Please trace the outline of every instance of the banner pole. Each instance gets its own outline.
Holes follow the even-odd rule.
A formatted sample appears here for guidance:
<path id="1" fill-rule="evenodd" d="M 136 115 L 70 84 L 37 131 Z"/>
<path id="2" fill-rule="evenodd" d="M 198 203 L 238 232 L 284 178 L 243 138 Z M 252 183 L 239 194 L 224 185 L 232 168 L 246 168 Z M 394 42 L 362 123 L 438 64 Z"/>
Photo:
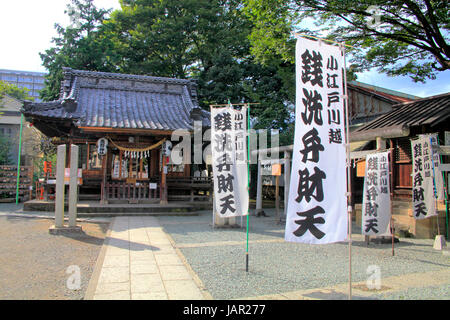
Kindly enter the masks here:
<path id="1" fill-rule="evenodd" d="M 438 235 L 439 237 L 440 233 L 439 218 L 438 203 L 437 199 L 438 197 L 437 192 L 436 175 L 435 170 L 434 157 L 433 142 L 432 138 L 430 138 L 431 154 L 432 165 L 433 171 L 433 184 L 434 198 L 434 202 L 436 214 L 436 219 Z M 437 143 L 438 145 L 438 141 L 437 139 Z"/>
<path id="2" fill-rule="evenodd" d="M 352 300 L 352 213 L 351 190 L 351 182 L 350 149 L 349 126 L 348 94 L 347 89 L 346 64 L 346 53 L 345 46 L 341 43 L 339 43 L 339 46 L 343 55 L 344 66 L 343 70 L 344 86 L 344 98 L 346 118 L 346 149 L 347 157 L 346 155 L 347 177 L 347 200 L 348 228 L 348 235 L 349 272 L 348 300 Z"/>
<path id="3" fill-rule="evenodd" d="M 445 223 L 446 237 L 448 241 L 448 233 L 449 229 L 448 224 L 448 191 L 447 186 L 448 182 L 448 178 L 449 176 L 447 172 L 447 182 L 446 184 L 445 174 L 444 172 L 440 173 L 442 174 L 443 183 L 444 195 L 446 211 L 446 219 Z M 443 163 L 442 154 L 439 154 L 440 163 Z M 440 144 L 439 139 L 439 135 L 436 136 L 438 147 Z"/>
<path id="4" fill-rule="evenodd" d="M 393 157 L 394 157 L 392 145 L 392 140 L 390 140 L 390 144 L 389 157 L 388 162 L 389 160 L 389 167 L 390 175 L 389 173 L 390 191 L 390 206 L 391 222 L 391 226 L 392 246 L 392 256 L 396 255 L 395 254 L 394 248 L 395 236 L 395 231 L 393 213 L 393 191 L 394 193 L 393 186 Z"/>
<path id="5" fill-rule="evenodd" d="M 16 204 L 18 204 L 19 196 L 19 192 L 20 174 L 20 162 L 21 158 L 22 140 L 23 121 L 23 114 L 21 114 L 21 118 L 19 136 L 19 142 L 18 157 L 17 174 L 16 193 Z"/>
<path id="6" fill-rule="evenodd" d="M 248 198 L 250 202 L 250 147 L 249 149 L 250 141 L 250 107 L 251 106 L 247 105 L 247 184 Z M 249 258 L 249 226 L 249 209 L 250 203 L 248 203 L 248 208 L 246 226 L 246 272 L 248 272 Z"/>
<path id="7" fill-rule="evenodd" d="M 215 191 L 214 186 L 213 184 L 212 191 L 212 196 L 211 196 L 213 203 L 212 220 L 212 229 L 215 230 L 215 216 L 216 212 L 215 201 Z M 212 109 L 213 109 L 212 105 L 210 105 L 210 113 L 212 116 Z M 211 174 L 213 175 L 213 179 L 214 179 L 213 168 L 212 166 L 211 170 L 212 168 Z M 211 165 L 212 163 L 212 150 L 211 152 Z M 212 127 L 212 122 L 213 122 L 211 118 L 211 129 Z M 214 181 L 211 182 L 214 184 Z"/>

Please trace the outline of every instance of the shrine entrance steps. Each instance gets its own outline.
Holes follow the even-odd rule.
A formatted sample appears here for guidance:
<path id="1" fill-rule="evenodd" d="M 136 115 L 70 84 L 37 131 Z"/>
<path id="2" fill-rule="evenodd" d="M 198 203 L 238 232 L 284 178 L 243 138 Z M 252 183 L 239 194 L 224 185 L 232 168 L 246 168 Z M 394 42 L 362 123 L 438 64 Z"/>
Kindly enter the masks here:
<path id="1" fill-rule="evenodd" d="M 177 215 L 182 215 L 187 216 L 194 215 L 198 215 L 197 211 L 201 210 L 212 209 L 212 202 L 170 202 L 165 205 L 160 205 L 159 203 L 145 204 L 132 204 L 124 203 L 102 204 L 97 201 L 80 201 L 77 205 L 77 217 L 101 217 L 124 216 L 131 216 L 135 215 L 150 216 Z M 24 203 L 23 211 L 41 211 L 54 212 L 55 208 L 55 201 L 31 200 Z M 65 212 L 68 212 L 68 205 L 66 201 L 65 208 Z"/>

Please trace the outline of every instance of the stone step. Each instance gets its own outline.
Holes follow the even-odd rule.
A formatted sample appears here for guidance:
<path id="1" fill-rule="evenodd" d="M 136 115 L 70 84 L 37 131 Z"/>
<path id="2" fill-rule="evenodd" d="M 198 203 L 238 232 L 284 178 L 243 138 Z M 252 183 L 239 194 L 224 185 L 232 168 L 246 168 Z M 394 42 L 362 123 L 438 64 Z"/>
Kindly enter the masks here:
<path id="1" fill-rule="evenodd" d="M 84 218 L 105 217 L 128 216 L 199 216 L 198 212 L 175 212 L 168 211 L 164 212 L 78 212 L 77 215 L 78 218 Z"/>
<path id="2" fill-rule="evenodd" d="M 188 213 L 200 210 L 204 210 L 212 208 L 212 204 L 208 202 L 197 202 L 191 203 L 187 202 L 181 203 L 170 203 L 166 205 L 154 204 L 101 204 L 98 202 L 80 202 L 77 206 L 77 211 L 79 215 L 92 213 L 97 215 L 102 214 L 105 216 L 110 213 L 128 215 L 131 213 L 143 214 L 180 213 Z M 54 212 L 55 208 L 55 203 L 51 201 L 46 201 L 32 200 L 24 203 L 23 211 L 41 211 Z M 65 207 L 65 211 L 68 212 L 68 205 L 66 202 Z"/>

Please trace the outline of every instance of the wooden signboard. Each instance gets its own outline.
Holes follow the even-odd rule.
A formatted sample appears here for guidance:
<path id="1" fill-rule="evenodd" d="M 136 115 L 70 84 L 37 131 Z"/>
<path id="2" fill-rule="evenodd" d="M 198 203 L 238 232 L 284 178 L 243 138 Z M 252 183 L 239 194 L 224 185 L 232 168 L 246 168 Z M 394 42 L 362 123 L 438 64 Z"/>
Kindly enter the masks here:
<path id="1" fill-rule="evenodd" d="M 277 176 L 281 176 L 281 164 L 272 164 L 272 175 Z"/>
<path id="2" fill-rule="evenodd" d="M 360 160 L 355 164 L 357 164 L 357 168 L 356 175 L 358 177 L 365 177 L 365 167 L 366 161 L 364 160 Z"/>

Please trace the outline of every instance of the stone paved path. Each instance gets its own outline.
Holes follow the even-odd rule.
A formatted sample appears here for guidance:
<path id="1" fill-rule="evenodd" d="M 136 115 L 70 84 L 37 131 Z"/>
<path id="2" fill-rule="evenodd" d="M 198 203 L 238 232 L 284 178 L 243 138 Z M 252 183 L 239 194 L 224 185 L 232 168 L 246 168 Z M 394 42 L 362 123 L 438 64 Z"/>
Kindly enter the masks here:
<path id="1" fill-rule="evenodd" d="M 131 216 L 127 217 L 115 217 L 111 225 L 110 231 L 99 259 L 96 272 L 91 280 L 85 299 L 104 300 L 110 299 L 117 300 L 140 299 L 155 300 L 198 300 L 207 298 L 195 280 L 195 276 L 177 253 L 169 238 L 155 217 Z"/>

